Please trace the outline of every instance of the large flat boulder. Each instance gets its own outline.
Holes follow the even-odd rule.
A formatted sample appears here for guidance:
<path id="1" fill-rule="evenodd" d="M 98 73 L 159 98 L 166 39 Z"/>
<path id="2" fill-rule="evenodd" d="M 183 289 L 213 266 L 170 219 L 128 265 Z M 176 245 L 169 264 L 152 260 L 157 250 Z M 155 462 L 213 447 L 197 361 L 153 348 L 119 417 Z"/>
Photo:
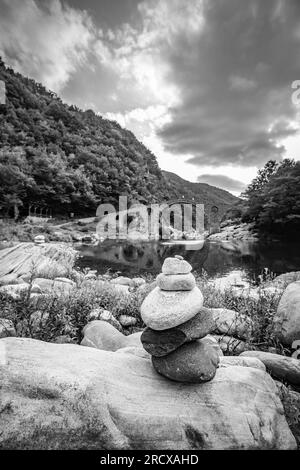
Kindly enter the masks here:
<path id="1" fill-rule="evenodd" d="M 18 282 L 21 279 L 29 279 L 33 271 L 36 277 L 42 277 L 51 278 L 67 276 L 74 263 L 75 255 L 75 250 L 63 244 L 57 243 L 46 243 L 42 244 L 28 243 L 20 243 L 14 246 L 4 249 L 0 251 L 0 282 L 7 285 L 7 276 L 14 278 L 14 282 Z"/>
<path id="2" fill-rule="evenodd" d="M 0 398 L 1 420 L 0 449 L 149 449 L 295 449 L 296 443 L 286 421 L 276 385 L 267 373 L 256 368 L 236 366 L 220 367 L 212 381 L 195 385 L 172 382 L 156 373 L 149 359 L 132 354 L 102 351 L 68 344 L 53 344 L 25 338 L 6 338 L 0 340 L 0 375 L 1 391 Z"/>
<path id="3" fill-rule="evenodd" d="M 290 346 L 294 343 L 293 342 L 300 339 L 300 281 L 296 281 L 288 285 L 283 294 L 278 305 L 277 311 L 274 317 L 274 329 L 276 337 L 284 344 Z"/>

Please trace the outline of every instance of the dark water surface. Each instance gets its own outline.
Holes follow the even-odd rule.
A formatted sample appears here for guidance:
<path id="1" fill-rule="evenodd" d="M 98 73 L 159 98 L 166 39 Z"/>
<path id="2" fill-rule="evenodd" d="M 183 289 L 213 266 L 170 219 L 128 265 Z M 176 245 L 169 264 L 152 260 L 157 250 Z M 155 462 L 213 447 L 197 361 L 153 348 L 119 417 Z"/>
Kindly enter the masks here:
<path id="1" fill-rule="evenodd" d="M 124 275 L 132 276 L 147 273 L 157 274 L 161 271 L 161 267 L 165 258 L 177 254 L 182 255 L 193 267 L 194 271 L 201 273 L 204 268 L 210 278 L 225 277 L 237 272 L 243 280 L 255 281 L 265 268 L 276 274 L 300 270 L 300 243 L 295 244 L 269 243 L 242 241 L 224 242 L 215 242 L 207 240 L 197 245 L 183 245 L 166 244 L 159 242 L 143 242 L 135 243 L 124 241 L 120 242 L 108 240 L 96 246 L 83 246 L 79 248 L 81 256 L 76 265 L 97 270 L 99 274 L 105 273 L 109 268 L 113 271 L 119 271 Z"/>

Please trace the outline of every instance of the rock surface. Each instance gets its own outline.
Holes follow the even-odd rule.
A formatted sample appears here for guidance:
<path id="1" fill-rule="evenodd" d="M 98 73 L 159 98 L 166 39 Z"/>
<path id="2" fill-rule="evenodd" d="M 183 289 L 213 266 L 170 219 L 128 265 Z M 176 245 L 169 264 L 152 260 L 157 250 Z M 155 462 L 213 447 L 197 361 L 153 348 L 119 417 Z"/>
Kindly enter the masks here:
<path id="1" fill-rule="evenodd" d="M 300 281 L 300 271 L 294 271 L 292 272 L 284 273 L 274 278 L 270 283 L 271 286 L 279 288 L 285 288 L 290 284 L 297 281 Z"/>
<path id="2" fill-rule="evenodd" d="M 175 291 L 169 292 L 160 290 L 158 286 L 150 292 L 141 305 L 141 315 L 143 320 L 146 325 L 155 330 L 163 330 L 174 327 L 189 320 L 199 312 L 203 304 L 203 297 L 201 291 L 196 287 L 191 291 Z"/>
<path id="3" fill-rule="evenodd" d="M 173 328 L 157 331 L 147 327 L 142 334 L 141 339 L 144 349 L 152 355 L 159 357 L 170 353 L 185 343 L 202 338 L 209 334 L 213 327 L 214 326 L 212 314 L 210 310 L 202 307 L 202 309 L 191 319 Z"/>
<path id="4" fill-rule="evenodd" d="M 186 260 L 173 257 L 169 257 L 164 260 L 164 262 L 162 266 L 162 273 L 167 275 L 178 274 L 187 274 L 191 272 L 192 268 L 192 267 Z"/>
<path id="5" fill-rule="evenodd" d="M 141 348 L 141 341 L 140 343 L 141 331 L 127 336 L 124 335 L 110 324 L 107 322 L 99 320 L 94 320 L 86 325 L 83 330 L 84 337 L 81 343 L 82 346 L 86 346 L 95 348 L 107 351 L 113 351 L 130 346 L 136 346 Z"/>
<path id="6" fill-rule="evenodd" d="M 1 391 L 0 398 L 1 422 L 0 449 L 83 449 L 108 450 L 145 449 L 149 450 L 238 449 L 295 449 L 296 443 L 286 421 L 275 383 L 264 371 L 248 367 L 225 367 L 219 368 L 213 381 L 198 385 L 185 385 L 164 379 L 155 372 L 149 360 L 119 351 L 115 353 L 65 344 L 52 344 L 24 338 L 8 338 L 0 340 L 0 375 Z"/>
<path id="7" fill-rule="evenodd" d="M 191 273 L 187 274 L 168 275 L 161 273 L 156 277 L 158 287 L 163 290 L 168 291 L 189 291 L 193 289 L 196 285 L 195 278 Z"/>
<path id="8" fill-rule="evenodd" d="M 89 314 L 87 318 L 89 322 L 90 322 L 94 320 L 100 320 L 105 321 L 109 323 L 117 329 L 117 330 L 122 331 L 122 327 L 118 320 L 116 319 L 110 311 L 102 308 L 94 308 Z"/>
<path id="9" fill-rule="evenodd" d="M 4 293 L 11 296 L 11 297 L 15 299 L 19 299 L 22 294 L 23 293 L 27 292 L 29 288 L 29 285 L 30 284 L 22 282 L 24 283 L 9 285 L 1 286 L 0 288 L 0 292 Z"/>
<path id="10" fill-rule="evenodd" d="M 36 276 L 43 277 L 46 275 L 50 278 L 67 276 L 74 263 L 75 251 L 70 247 L 66 247 L 66 244 L 54 243 L 37 244 L 33 243 L 20 243 L 12 247 L 4 249 L 0 251 L 0 282 L 4 283 L 7 275 L 14 275 L 16 280 L 23 278 L 30 277 L 33 267 L 35 272 Z"/>
<path id="11" fill-rule="evenodd" d="M 253 326 L 253 321 L 247 315 L 242 315 L 237 312 L 223 308 L 213 308 L 211 309 L 215 325 L 214 332 L 218 334 L 229 336 L 233 336 L 242 339 L 247 339 L 252 330 Z"/>
<path id="12" fill-rule="evenodd" d="M 259 351 L 247 351 L 241 354 L 242 357 L 256 358 L 263 362 L 268 370 L 272 376 L 285 381 L 292 385 L 300 386 L 300 361 L 294 358 L 271 353 L 267 352 Z"/>
<path id="13" fill-rule="evenodd" d="M 276 336 L 283 344 L 291 346 L 295 340 L 300 340 L 300 281 L 290 283 L 285 290 L 280 300 L 274 320 L 274 328 Z"/>
<path id="14" fill-rule="evenodd" d="M 158 357 L 152 356 L 152 363 L 157 372 L 165 377 L 175 381 L 189 383 L 202 383 L 211 380 L 215 375 L 219 360 L 219 356 L 213 347 L 209 343 L 198 340 L 193 342 L 185 344 L 166 356 Z"/>
<path id="15" fill-rule="evenodd" d="M 131 286 L 132 284 L 132 280 L 130 278 L 122 276 L 119 276 L 119 277 L 112 279 L 111 282 L 113 284 L 127 286 Z"/>
<path id="16" fill-rule="evenodd" d="M 124 327 L 127 327 L 136 325 L 137 321 L 137 318 L 127 315 L 120 315 L 120 317 L 118 319 L 119 323 Z"/>
<path id="17" fill-rule="evenodd" d="M 238 366 L 256 368 L 261 370 L 266 371 L 266 367 L 265 366 L 261 360 L 255 357 L 233 356 L 221 356 L 220 359 L 219 367 L 225 367 Z"/>
<path id="18" fill-rule="evenodd" d="M 37 285 L 40 289 L 42 294 L 48 294 L 53 293 L 59 295 L 70 295 L 70 294 L 72 290 L 76 285 L 75 283 L 71 281 L 67 282 L 64 280 L 60 280 L 60 278 L 54 280 L 42 278 L 35 278 L 34 281 L 35 285 Z"/>

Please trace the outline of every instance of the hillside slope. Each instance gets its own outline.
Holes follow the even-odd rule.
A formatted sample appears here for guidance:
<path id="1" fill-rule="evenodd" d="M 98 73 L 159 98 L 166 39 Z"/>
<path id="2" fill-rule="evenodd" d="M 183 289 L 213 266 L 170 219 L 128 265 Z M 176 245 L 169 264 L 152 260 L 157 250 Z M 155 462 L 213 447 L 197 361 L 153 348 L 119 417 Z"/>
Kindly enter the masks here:
<path id="1" fill-rule="evenodd" d="M 211 207 L 216 206 L 219 208 L 222 215 L 232 208 L 238 208 L 241 200 L 227 191 L 204 183 L 195 183 L 185 180 L 172 172 L 162 171 L 163 174 L 168 183 L 169 193 L 175 198 L 182 198 L 183 195 L 185 200 L 195 200 L 195 203 L 204 204 L 206 213 L 208 213 Z"/>
<path id="2" fill-rule="evenodd" d="M 45 89 L 42 85 L 15 72 L 9 68 L 0 60 L 0 80 L 4 81 L 6 86 L 6 105 L 0 105 L 0 199 L 2 211 L 7 210 L 13 204 L 25 212 L 30 204 L 34 203 L 52 208 L 54 213 L 70 211 L 80 214 L 94 214 L 98 203 L 116 201 L 119 194 L 127 194 L 130 199 L 137 198 L 150 202 L 159 201 L 168 195 L 164 179 L 155 157 L 131 132 L 122 128 L 119 124 L 102 118 L 90 110 L 83 111 L 74 106 L 68 106 L 54 93 Z"/>

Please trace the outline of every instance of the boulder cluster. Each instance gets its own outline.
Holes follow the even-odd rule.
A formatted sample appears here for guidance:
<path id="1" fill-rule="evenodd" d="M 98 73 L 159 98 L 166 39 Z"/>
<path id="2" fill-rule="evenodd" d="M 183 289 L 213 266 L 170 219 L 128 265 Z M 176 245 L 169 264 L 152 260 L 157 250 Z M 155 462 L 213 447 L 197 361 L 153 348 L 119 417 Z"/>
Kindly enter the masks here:
<path id="1" fill-rule="evenodd" d="M 152 364 L 157 372 L 167 378 L 178 382 L 197 383 L 206 382 L 214 378 L 219 362 L 219 348 L 214 341 L 208 335 L 214 328 L 213 316 L 210 310 L 203 307 L 203 295 L 196 285 L 194 276 L 191 274 L 192 266 L 179 255 L 173 258 L 166 258 L 162 267 L 162 273 L 157 276 L 157 286 L 145 299 L 141 307 L 141 316 L 147 327 L 140 336 L 144 348 L 152 357 Z"/>

